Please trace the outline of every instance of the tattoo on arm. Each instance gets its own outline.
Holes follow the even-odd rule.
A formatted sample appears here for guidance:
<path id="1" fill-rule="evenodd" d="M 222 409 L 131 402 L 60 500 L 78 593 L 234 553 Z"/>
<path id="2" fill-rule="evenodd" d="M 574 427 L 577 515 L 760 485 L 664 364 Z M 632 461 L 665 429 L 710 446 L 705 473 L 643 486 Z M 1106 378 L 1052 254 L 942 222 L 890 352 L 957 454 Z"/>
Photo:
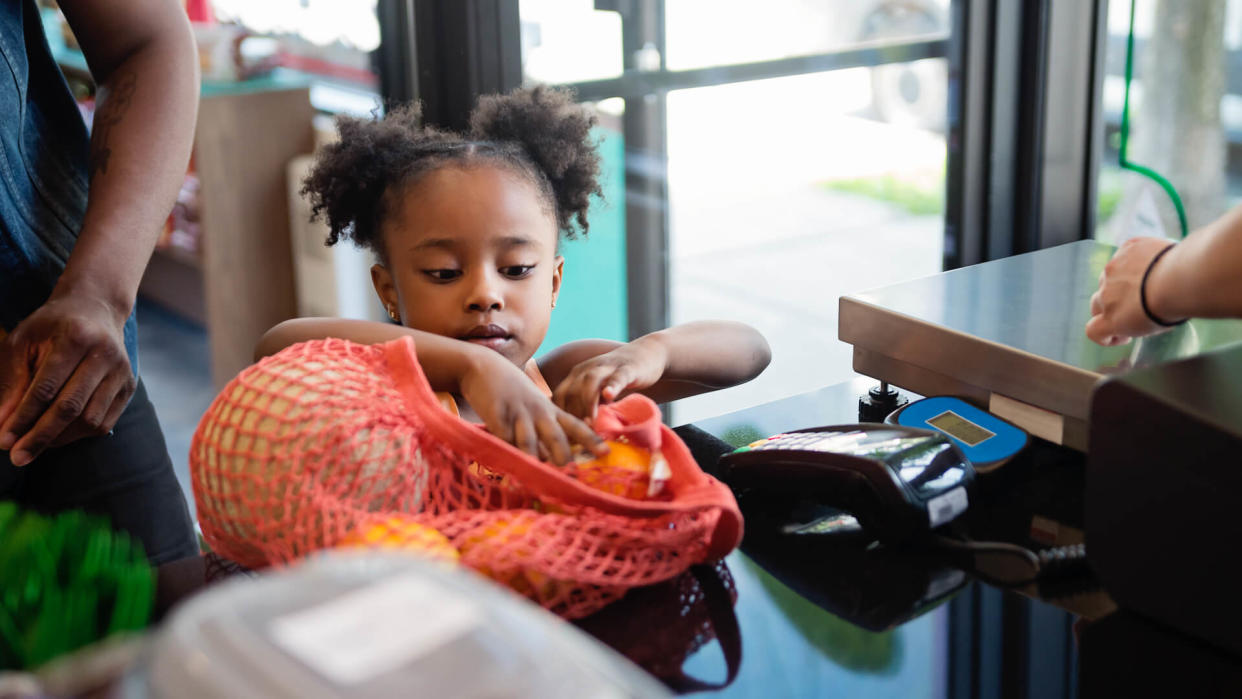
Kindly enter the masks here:
<path id="1" fill-rule="evenodd" d="M 126 71 L 114 77 L 113 85 L 108 88 L 101 107 L 94 117 L 92 142 L 90 178 L 93 182 L 96 172 L 106 174 L 108 162 L 111 154 L 110 141 L 111 132 L 129 110 L 136 87 L 136 76 L 131 72 Z"/>

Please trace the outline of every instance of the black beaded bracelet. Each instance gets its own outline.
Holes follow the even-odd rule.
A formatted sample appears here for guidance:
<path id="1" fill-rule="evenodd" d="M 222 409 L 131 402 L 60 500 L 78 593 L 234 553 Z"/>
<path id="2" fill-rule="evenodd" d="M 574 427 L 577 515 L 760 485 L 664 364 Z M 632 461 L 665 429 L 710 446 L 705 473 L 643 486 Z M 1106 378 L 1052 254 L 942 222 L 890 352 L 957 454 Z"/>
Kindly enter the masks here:
<path id="1" fill-rule="evenodd" d="M 1173 327 L 1185 323 L 1188 319 L 1183 319 L 1173 322 L 1168 322 L 1158 317 L 1151 311 L 1147 301 L 1146 290 L 1147 281 L 1153 269 L 1158 261 L 1173 248 L 1175 244 L 1170 244 L 1158 252 L 1153 258 L 1147 267 L 1142 278 L 1140 285 L 1140 300 L 1142 309 L 1148 318 L 1154 323 L 1163 327 Z"/>

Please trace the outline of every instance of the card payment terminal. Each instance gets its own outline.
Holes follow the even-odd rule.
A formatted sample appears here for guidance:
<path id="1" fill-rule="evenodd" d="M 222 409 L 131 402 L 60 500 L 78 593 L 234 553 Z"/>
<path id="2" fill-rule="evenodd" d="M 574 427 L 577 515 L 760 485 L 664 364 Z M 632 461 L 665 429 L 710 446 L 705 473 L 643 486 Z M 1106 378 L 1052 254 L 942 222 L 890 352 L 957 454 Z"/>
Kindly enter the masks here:
<path id="1" fill-rule="evenodd" d="M 783 433 L 759 440 L 720 457 L 720 478 L 734 489 L 755 491 L 827 505 L 853 514 L 864 529 L 881 540 L 900 541 L 914 538 L 951 521 L 968 508 L 968 490 L 974 481 L 974 469 L 953 441 L 939 431 L 873 423 L 863 423 L 812 428 Z"/>

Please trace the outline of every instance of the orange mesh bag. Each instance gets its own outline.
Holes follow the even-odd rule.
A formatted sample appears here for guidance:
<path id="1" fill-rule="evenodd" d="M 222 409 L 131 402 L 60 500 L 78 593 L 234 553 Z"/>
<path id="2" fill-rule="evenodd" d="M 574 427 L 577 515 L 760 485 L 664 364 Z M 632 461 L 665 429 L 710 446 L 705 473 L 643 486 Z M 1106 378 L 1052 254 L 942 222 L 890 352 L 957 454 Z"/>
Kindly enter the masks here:
<path id="1" fill-rule="evenodd" d="M 636 395 L 602 408 L 594 426 L 604 438 L 625 446 L 607 459 L 558 467 L 535 459 L 441 408 L 418 363 L 412 338 L 379 345 L 361 345 L 334 339 L 297 344 L 245 370 L 225 387 L 204 416 L 194 436 L 190 458 L 194 494 L 204 537 L 215 552 L 250 569 L 288 562 L 324 548 L 337 546 L 392 514 L 439 532 L 458 550 L 461 563 L 507 585 L 560 615 L 573 618 L 585 615 L 620 597 L 629 588 L 670 579 L 696 563 L 722 558 L 741 541 L 742 518 L 729 489 L 699 469 L 685 445 L 661 421 L 651 400 Z M 647 466 L 634 466 L 634 454 L 649 454 Z"/>

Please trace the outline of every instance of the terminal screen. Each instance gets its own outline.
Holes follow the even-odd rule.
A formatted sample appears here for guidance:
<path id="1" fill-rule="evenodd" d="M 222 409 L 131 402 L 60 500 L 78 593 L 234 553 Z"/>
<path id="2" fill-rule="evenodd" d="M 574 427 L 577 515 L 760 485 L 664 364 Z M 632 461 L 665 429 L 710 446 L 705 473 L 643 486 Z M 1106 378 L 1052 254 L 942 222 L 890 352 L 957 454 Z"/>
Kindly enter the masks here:
<path id="1" fill-rule="evenodd" d="M 951 411 L 947 411 L 927 420 L 928 424 L 960 440 L 970 446 L 974 446 L 994 436 L 993 432 L 989 431 Z"/>

